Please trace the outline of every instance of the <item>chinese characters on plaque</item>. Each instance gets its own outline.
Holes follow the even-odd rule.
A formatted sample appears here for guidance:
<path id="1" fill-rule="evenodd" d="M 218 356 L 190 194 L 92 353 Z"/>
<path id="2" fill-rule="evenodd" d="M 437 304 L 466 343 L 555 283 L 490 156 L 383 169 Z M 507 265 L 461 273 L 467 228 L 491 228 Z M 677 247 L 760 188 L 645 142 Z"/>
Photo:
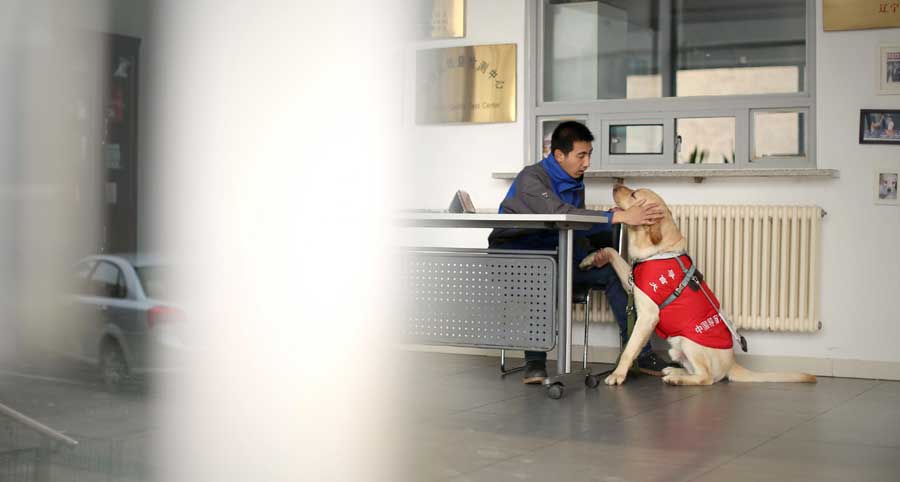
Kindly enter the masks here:
<path id="1" fill-rule="evenodd" d="M 516 118 L 516 44 L 497 44 L 422 50 L 417 52 L 416 81 L 417 96 L 416 109 L 416 122 L 421 124 L 514 122 Z"/>
<path id="2" fill-rule="evenodd" d="M 900 0 L 823 0 L 823 19 L 825 31 L 856 30 L 881 28 L 900 27 Z"/>

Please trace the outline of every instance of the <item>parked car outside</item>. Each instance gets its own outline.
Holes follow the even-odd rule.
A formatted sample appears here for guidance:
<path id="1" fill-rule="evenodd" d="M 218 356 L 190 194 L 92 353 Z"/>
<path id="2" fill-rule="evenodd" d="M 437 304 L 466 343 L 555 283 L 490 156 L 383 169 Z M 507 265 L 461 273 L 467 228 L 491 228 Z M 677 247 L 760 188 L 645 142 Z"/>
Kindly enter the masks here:
<path id="1" fill-rule="evenodd" d="M 110 255 L 93 255 L 84 258 L 73 266 L 70 276 L 73 292 L 65 295 L 66 312 L 61 343 L 57 344 L 59 354 L 95 365 L 104 383 L 111 389 L 117 389 L 128 380 L 135 376 L 177 368 L 177 361 L 185 351 L 182 333 L 183 311 L 170 300 L 169 267 L 153 257 L 124 254 Z"/>

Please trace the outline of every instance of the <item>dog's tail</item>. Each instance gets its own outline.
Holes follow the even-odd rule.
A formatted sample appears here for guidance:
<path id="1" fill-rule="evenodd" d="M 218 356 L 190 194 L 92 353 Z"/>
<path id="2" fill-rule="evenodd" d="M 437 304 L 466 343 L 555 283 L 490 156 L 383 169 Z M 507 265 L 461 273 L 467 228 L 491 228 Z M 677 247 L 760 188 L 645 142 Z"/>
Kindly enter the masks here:
<path id="1" fill-rule="evenodd" d="M 754 372 L 734 363 L 727 375 L 729 381 L 738 382 L 791 382 L 816 383 L 816 377 L 809 374 L 798 372 Z"/>

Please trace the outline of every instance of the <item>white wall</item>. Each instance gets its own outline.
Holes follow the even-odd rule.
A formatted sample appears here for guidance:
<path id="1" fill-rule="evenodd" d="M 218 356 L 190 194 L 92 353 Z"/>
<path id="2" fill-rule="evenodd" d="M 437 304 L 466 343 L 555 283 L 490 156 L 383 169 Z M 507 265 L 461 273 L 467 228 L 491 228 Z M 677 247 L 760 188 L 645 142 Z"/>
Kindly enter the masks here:
<path id="1" fill-rule="evenodd" d="M 900 42 L 900 29 L 823 33 L 820 2 L 818 12 L 816 80 L 817 86 L 817 166 L 840 170 L 840 178 L 831 180 L 781 179 L 709 179 L 697 186 L 692 180 L 629 182 L 657 190 L 672 204 L 712 203 L 817 204 L 827 211 L 822 233 L 821 331 L 814 334 L 748 332 L 752 353 L 777 357 L 813 357 L 834 363 L 834 374 L 852 374 L 836 367 L 849 365 L 841 360 L 867 360 L 887 363 L 889 373 L 871 376 L 900 377 L 900 317 L 894 297 L 900 293 L 897 241 L 900 237 L 900 207 L 873 205 L 872 198 L 874 166 L 891 166 L 900 170 L 900 147 L 860 145 L 857 141 L 857 126 L 860 108 L 900 109 L 900 96 L 876 96 L 876 53 L 880 41 Z M 515 171 L 523 167 L 523 99 L 524 2 L 519 0 L 467 0 L 467 38 L 457 41 L 437 41 L 418 44 L 418 48 L 514 42 L 519 46 L 518 80 L 519 98 L 517 123 L 485 125 L 414 126 L 415 177 L 418 187 L 405 202 L 410 207 L 445 208 L 456 188 L 468 189 L 477 207 L 497 207 L 510 182 L 491 179 L 491 172 Z M 484 247 L 486 231 L 476 230 L 460 234 L 434 231 L 424 234 L 410 233 L 411 241 Z M 587 204 L 609 202 L 611 181 L 589 180 Z M 599 326 L 593 339 L 598 345 L 617 346 L 612 326 Z M 404 96 L 409 104 L 415 102 L 411 81 Z M 853 376 L 866 376 L 865 370 L 856 369 Z M 407 123 L 413 125 L 413 116 L 407 114 Z"/>
<path id="2" fill-rule="evenodd" d="M 399 202 L 408 207 L 443 209 L 449 205 L 452 195 L 458 189 L 468 190 L 477 209 L 496 208 L 508 188 L 508 182 L 491 179 L 491 173 L 497 171 L 514 171 L 523 167 L 523 124 L 524 106 L 522 93 L 524 69 L 524 2 L 519 0 L 467 0 L 466 5 L 466 37 L 461 39 L 420 42 L 413 48 L 435 48 L 468 45 L 503 43 L 517 43 L 517 119 L 516 123 L 466 124 L 447 126 L 414 126 L 415 112 L 415 50 L 411 49 L 406 58 L 407 81 L 405 86 L 406 122 L 410 127 L 413 144 L 413 166 L 411 176 L 415 181 L 406 192 L 400 194 Z M 450 246 L 486 246 L 487 230 L 474 230 L 457 233 L 451 240 L 443 230 L 410 230 L 406 233 L 410 243 Z"/>

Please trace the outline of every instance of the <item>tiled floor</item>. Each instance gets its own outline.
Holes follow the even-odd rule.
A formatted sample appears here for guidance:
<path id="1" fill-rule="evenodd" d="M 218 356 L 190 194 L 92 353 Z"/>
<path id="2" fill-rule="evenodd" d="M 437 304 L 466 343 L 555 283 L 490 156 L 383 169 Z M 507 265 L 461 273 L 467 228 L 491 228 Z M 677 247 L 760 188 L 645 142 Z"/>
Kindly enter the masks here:
<path id="1" fill-rule="evenodd" d="M 403 468 L 409 480 L 486 481 L 732 481 L 900 481 L 900 382 L 829 378 L 820 378 L 818 384 L 754 384 L 722 383 L 709 387 L 669 387 L 653 376 L 632 378 L 623 387 L 571 387 L 560 401 L 548 399 L 540 387 L 522 385 L 518 374 L 500 379 L 497 358 L 426 353 L 404 353 L 408 391 L 397 393 L 403 412 Z"/>

